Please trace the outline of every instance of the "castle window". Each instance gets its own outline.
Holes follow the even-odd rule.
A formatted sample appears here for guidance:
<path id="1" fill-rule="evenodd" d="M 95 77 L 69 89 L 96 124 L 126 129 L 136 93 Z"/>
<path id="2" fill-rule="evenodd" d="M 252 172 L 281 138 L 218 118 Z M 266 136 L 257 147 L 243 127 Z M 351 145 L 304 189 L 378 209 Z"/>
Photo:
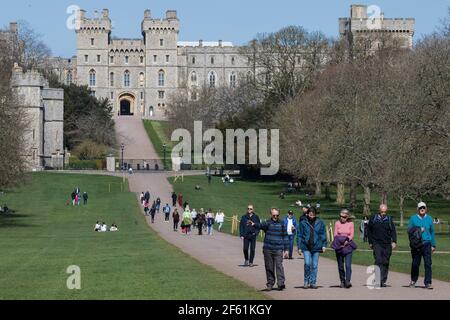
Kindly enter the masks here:
<path id="1" fill-rule="evenodd" d="M 161 87 L 165 85 L 165 74 L 163 70 L 160 70 L 158 74 L 158 85 Z"/>
<path id="2" fill-rule="evenodd" d="M 127 69 L 124 73 L 124 87 L 129 87 L 130 85 L 130 73 Z"/>
<path id="3" fill-rule="evenodd" d="M 84 59 L 87 64 L 88 60 L 88 55 L 85 55 L 84 58 Z"/>
<path id="4" fill-rule="evenodd" d="M 191 74 L 190 80 L 191 78 L 191 83 L 195 84 L 197 81 L 197 76 L 195 71 L 194 70 Z"/>
<path id="5" fill-rule="evenodd" d="M 153 62 L 156 63 L 157 61 L 157 55 L 154 55 L 153 58 Z"/>
<path id="6" fill-rule="evenodd" d="M 72 84 L 73 80 L 72 72 L 70 71 L 68 71 L 66 75 L 66 85 L 68 85 L 68 86 Z"/>
<path id="7" fill-rule="evenodd" d="M 164 39 L 160 39 L 160 45 L 161 47 L 164 46 Z"/>
<path id="8" fill-rule="evenodd" d="M 141 92 L 140 95 L 140 99 L 143 100 L 144 98 L 144 92 Z"/>
<path id="9" fill-rule="evenodd" d="M 215 59 L 214 58 L 212 55 L 210 59 L 212 65 L 213 64 L 214 64 Z"/>
<path id="10" fill-rule="evenodd" d="M 216 87 L 216 76 L 215 72 L 211 71 L 213 72 L 210 72 L 208 77 L 209 83 L 209 87 L 212 88 Z"/>
<path id="11" fill-rule="evenodd" d="M 144 63 L 144 57 L 142 56 L 140 56 L 140 62 L 141 64 Z"/>
<path id="12" fill-rule="evenodd" d="M 110 56 L 110 63 L 114 63 L 114 56 Z"/>
<path id="13" fill-rule="evenodd" d="M 169 63 L 170 59 L 170 56 L 168 55 L 166 55 L 166 63 Z"/>
<path id="14" fill-rule="evenodd" d="M 235 59 L 233 56 L 231 59 L 231 64 L 234 65 L 235 63 Z"/>
<path id="15" fill-rule="evenodd" d="M 96 86 L 96 74 L 95 70 L 91 69 L 93 70 L 90 70 L 89 75 L 89 85 L 92 86 Z"/>
<path id="16" fill-rule="evenodd" d="M 35 129 L 33 129 L 33 142 L 35 139 Z"/>
<path id="17" fill-rule="evenodd" d="M 97 62 L 100 63 L 101 61 L 101 56 L 99 55 L 97 55 Z"/>
<path id="18" fill-rule="evenodd" d="M 111 72 L 110 75 L 110 86 L 113 87 L 114 87 L 114 72 Z"/>
<path id="19" fill-rule="evenodd" d="M 235 88 L 236 86 L 236 74 L 233 72 L 232 72 L 229 77 L 229 84 L 231 88 Z"/>
<path id="20" fill-rule="evenodd" d="M 144 74 L 142 71 L 139 75 L 139 83 L 142 88 L 144 86 L 145 78 Z"/>
<path id="21" fill-rule="evenodd" d="M 125 56 L 125 64 L 128 64 L 129 62 L 129 56 Z"/>
<path id="22" fill-rule="evenodd" d="M 110 99 L 113 100 L 114 98 L 114 92 L 110 92 Z"/>
<path id="23" fill-rule="evenodd" d="M 164 99 L 165 97 L 165 91 L 158 91 L 158 98 L 160 99 Z"/>
<path id="24" fill-rule="evenodd" d="M 94 38 L 89 39 L 91 40 L 91 46 L 94 46 Z"/>
<path id="25" fill-rule="evenodd" d="M 192 64 L 195 64 L 196 62 L 196 57 L 194 57 L 196 56 L 192 57 Z"/>

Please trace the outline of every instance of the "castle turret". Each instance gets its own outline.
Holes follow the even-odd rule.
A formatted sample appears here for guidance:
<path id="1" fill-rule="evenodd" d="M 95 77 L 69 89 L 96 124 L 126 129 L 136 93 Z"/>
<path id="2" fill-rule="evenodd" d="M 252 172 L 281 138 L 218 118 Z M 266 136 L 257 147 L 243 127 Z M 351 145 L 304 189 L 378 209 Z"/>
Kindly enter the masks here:
<path id="1" fill-rule="evenodd" d="M 112 26 L 109 16 L 109 10 L 104 9 L 101 16 L 97 15 L 92 18 L 87 18 L 85 10 L 80 10 L 78 16 L 78 27 L 76 31 L 77 37 L 77 78 L 79 84 L 83 85 L 87 85 L 99 96 L 107 96 L 108 88 L 108 51 Z"/>

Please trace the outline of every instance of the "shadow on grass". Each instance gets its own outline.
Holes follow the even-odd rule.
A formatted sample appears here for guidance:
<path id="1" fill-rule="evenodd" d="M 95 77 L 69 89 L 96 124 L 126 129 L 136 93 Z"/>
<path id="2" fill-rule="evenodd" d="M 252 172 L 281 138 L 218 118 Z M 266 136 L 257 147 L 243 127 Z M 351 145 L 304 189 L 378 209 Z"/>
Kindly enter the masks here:
<path id="1" fill-rule="evenodd" d="M 26 223 L 20 222 L 19 219 L 22 220 L 30 217 L 30 215 L 23 214 L 9 213 L 7 214 L 1 214 L 0 217 L 0 228 L 24 227 L 33 227 L 33 225 Z"/>

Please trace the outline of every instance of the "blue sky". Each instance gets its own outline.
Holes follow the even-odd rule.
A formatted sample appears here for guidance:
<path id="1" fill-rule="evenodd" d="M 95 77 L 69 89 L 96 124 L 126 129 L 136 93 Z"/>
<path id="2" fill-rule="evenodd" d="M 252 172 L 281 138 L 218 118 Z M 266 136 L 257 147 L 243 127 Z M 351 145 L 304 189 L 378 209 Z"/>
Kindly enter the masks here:
<path id="1" fill-rule="evenodd" d="M 432 32 L 446 15 L 450 0 L 433 0 L 429 1 L 411 0 L 307 0 L 226 0 L 222 1 L 206 0 L 108 0 L 3 0 L 0 12 L 0 26 L 6 26 L 10 21 L 25 20 L 41 35 L 55 56 L 69 57 L 75 54 L 75 33 L 65 26 L 70 14 L 65 12 L 70 5 L 77 5 L 87 11 L 92 16 L 95 9 L 100 12 L 104 8 L 109 8 L 114 27 L 113 35 L 120 37 L 140 38 L 140 24 L 143 18 L 143 13 L 146 8 L 152 10 L 152 17 L 163 17 L 168 9 L 177 9 L 181 25 L 179 41 L 196 41 L 200 39 L 212 41 L 222 40 L 242 44 L 252 39 L 257 33 L 275 31 L 287 25 L 300 25 L 310 30 L 319 30 L 332 37 L 338 37 L 338 18 L 349 16 L 350 4 L 378 5 L 385 14 L 385 18 L 402 17 L 416 17 L 416 40 L 422 35 Z"/>

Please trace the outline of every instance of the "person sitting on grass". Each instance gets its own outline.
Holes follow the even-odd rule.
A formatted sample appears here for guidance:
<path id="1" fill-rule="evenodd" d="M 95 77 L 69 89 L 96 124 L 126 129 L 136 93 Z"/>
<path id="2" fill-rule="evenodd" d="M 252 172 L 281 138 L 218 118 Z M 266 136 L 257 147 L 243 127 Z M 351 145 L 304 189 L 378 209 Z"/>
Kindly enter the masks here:
<path id="1" fill-rule="evenodd" d="M 108 228 L 106 224 L 105 223 L 104 221 L 101 226 L 101 231 L 99 232 L 107 232 Z"/>
<path id="2" fill-rule="evenodd" d="M 109 231 L 112 232 L 117 232 L 118 230 L 118 228 L 116 224 L 114 223 L 113 223 Z"/>
<path id="3" fill-rule="evenodd" d="M 96 232 L 100 232 L 101 228 L 101 226 L 98 220 L 95 225 L 94 230 Z"/>

